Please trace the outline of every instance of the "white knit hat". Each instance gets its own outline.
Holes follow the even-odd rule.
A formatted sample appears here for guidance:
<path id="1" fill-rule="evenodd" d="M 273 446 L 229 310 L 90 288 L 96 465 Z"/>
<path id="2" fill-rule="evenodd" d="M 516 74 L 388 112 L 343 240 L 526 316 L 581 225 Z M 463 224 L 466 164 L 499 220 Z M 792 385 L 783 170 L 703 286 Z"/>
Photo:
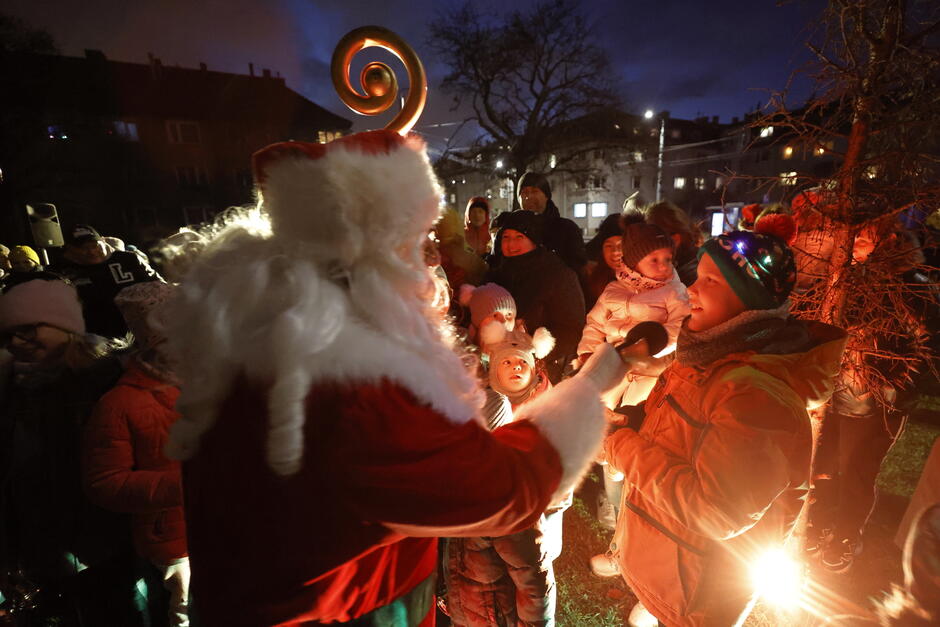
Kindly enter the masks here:
<path id="1" fill-rule="evenodd" d="M 113 300 L 120 311 L 135 339 L 138 347 L 142 349 L 149 348 L 158 344 L 166 339 L 165 330 L 167 310 L 164 306 L 166 302 L 173 294 L 175 290 L 174 286 L 160 281 L 151 281 L 131 285 L 121 290 Z"/>
<path id="2" fill-rule="evenodd" d="M 0 296 L 0 330 L 5 330 L 20 326 L 44 323 L 77 334 L 85 334 L 85 323 L 79 298 L 74 287 L 64 281 L 56 280 L 35 279 L 13 286 Z"/>

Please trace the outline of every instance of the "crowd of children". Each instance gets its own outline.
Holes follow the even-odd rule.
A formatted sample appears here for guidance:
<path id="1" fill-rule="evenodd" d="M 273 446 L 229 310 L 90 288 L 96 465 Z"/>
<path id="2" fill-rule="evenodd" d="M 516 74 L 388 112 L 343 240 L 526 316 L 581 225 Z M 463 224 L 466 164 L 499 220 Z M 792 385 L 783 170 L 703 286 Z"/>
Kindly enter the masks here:
<path id="1" fill-rule="evenodd" d="M 485 197 L 470 198 L 463 216 L 437 211 L 438 190 L 420 144 L 378 131 L 336 140 L 326 149 L 291 142 L 260 151 L 253 165 L 272 233 L 254 232 L 235 220 L 208 239 L 189 231 L 167 247 L 186 254 L 166 261 L 167 284 L 139 250 L 124 250 L 85 224 L 68 230 L 63 253 L 46 269 L 30 247 L 0 248 L 0 343 L 3 372 L 0 381 L 0 616 L 28 624 L 105 625 L 433 624 L 435 590 L 440 610 L 456 626 L 554 625 L 557 590 L 552 564 L 562 551 L 563 516 L 589 463 L 599 461 L 605 481 L 597 516 L 615 532 L 609 551 L 590 560 L 595 575 L 623 577 L 641 602 L 633 612 L 671 626 L 739 624 L 755 601 L 747 566 L 768 547 L 788 547 L 815 477 L 822 487 L 806 545 L 832 572 L 846 571 L 860 551 L 878 464 L 850 462 L 864 446 L 883 456 L 901 428 L 874 416 L 898 411 L 853 386 L 842 366 L 846 331 L 801 318 L 791 307 L 790 293 L 815 288 L 799 272 L 823 256 L 817 246 L 810 261 L 795 240 L 816 228 L 805 208 L 748 208 L 742 227 L 704 241 L 686 213 L 668 201 L 606 219 L 586 247 L 577 226 L 559 215 L 547 177 L 530 171 L 518 183 L 520 209 L 492 217 Z M 661 323 L 667 339 L 663 350 L 639 357 L 624 348 L 637 324 Z M 808 411 L 825 405 L 837 390 L 820 458 L 827 471 L 811 472 L 814 440 Z M 408 174 L 390 197 L 381 176 L 357 180 L 357 195 L 342 194 L 345 174 L 383 171 Z M 300 179 L 319 189 L 332 205 L 314 206 Z M 859 237 L 855 263 L 863 264 L 872 252 Z M 911 246 L 899 276 L 914 270 Z"/>

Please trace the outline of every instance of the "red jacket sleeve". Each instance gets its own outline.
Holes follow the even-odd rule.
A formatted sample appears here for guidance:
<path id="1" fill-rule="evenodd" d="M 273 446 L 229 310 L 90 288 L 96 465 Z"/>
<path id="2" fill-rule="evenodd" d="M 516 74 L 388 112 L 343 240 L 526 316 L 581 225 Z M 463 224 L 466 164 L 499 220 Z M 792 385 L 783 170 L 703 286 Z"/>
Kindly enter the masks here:
<path id="1" fill-rule="evenodd" d="M 375 387 L 361 387 L 355 401 L 338 422 L 337 446 L 331 447 L 336 480 L 349 484 L 343 493 L 363 518 L 412 536 L 477 536 L 510 534 L 533 525 L 548 505 L 563 473 L 557 452 L 533 424 L 525 420 L 488 432 L 475 421 L 456 425 L 431 408 L 417 403 L 410 393 L 389 383 Z"/>
<path id="2" fill-rule="evenodd" d="M 82 451 L 83 459 L 83 483 L 88 497 L 94 502 L 107 509 L 119 512 L 140 513 L 182 505 L 181 477 L 178 465 L 174 470 L 160 471 L 135 470 L 134 450 L 126 412 L 120 402 L 120 396 L 107 395 L 97 404 L 85 428 Z"/>

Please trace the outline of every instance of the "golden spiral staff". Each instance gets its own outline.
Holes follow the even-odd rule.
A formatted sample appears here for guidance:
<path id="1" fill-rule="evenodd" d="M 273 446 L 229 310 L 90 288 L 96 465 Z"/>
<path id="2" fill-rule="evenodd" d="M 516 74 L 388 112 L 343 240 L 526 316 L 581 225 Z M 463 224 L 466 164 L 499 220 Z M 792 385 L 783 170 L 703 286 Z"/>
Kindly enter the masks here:
<path id="1" fill-rule="evenodd" d="M 386 127 L 403 135 L 408 133 L 415 124 L 423 111 L 427 97 L 427 78 L 422 63 L 412 48 L 399 36 L 386 28 L 375 26 L 366 26 L 355 29 L 344 36 L 338 44 L 332 56 L 331 73 L 333 84 L 341 100 L 352 110 L 367 115 L 376 115 L 390 108 L 395 102 L 398 91 L 398 84 L 394 73 L 386 64 L 379 62 L 368 63 L 361 72 L 360 80 L 365 96 L 357 92 L 350 83 L 349 72 L 353 57 L 362 49 L 370 47 L 381 47 L 395 55 L 404 65 L 408 74 L 410 88 L 408 97 L 401 111 Z"/>

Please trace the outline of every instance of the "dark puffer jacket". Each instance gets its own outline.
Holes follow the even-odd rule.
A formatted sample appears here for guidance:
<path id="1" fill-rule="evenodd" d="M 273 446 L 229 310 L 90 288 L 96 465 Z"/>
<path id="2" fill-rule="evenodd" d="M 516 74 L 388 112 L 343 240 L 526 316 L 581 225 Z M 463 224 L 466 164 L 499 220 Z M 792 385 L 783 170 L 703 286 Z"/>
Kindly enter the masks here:
<path id="1" fill-rule="evenodd" d="M 445 579 L 447 584 L 447 607 L 454 627 L 525 626 L 553 625 L 555 612 L 555 581 L 551 564 L 561 551 L 563 507 L 557 507 L 543 514 L 535 527 L 519 533 L 500 537 L 448 538 L 444 562 Z"/>
<path id="2" fill-rule="evenodd" d="M 83 452 L 83 480 L 87 494 L 93 501 L 111 511 L 132 513 L 134 544 L 138 554 L 155 563 L 163 564 L 187 555 L 186 537 L 179 462 L 169 460 L 163 452 L 170 426 L 180 417 L 174 406 L 180 390 L 147 374 L 137 363 L 133 363 L 115 387 L 100 399 L 85 429 Z"/>
<path id="3" fill-rule="evenodd" d="M 493 282 L 507 289 L 515 300 L 517 308 L 517 319 L 524 320 L 526 329 L 531 332 L 540 327 L 546 327 L 556 339 L 555 349 L 545 358 L 546 369 L 552 383 L 558 383 L 566 362 L 574 357 L 584 324 L 586 314 L 583 295 L 577 276 L 554 254 L 541 247 L 528 253 L 512 257 L 504 257 L 499 266 L 489 272 L 483 282 Z"/>
<path id="4" fill-rule="evenodd" d="M 550 198 L 542 215 L 545 221 L 545 247 L 556 254 L 566 265 L 580 276 L 587 262 L 587 257 L 581 229 L 576 223 L 569 219 L 561 217 L 559 210 Z"/>
<path id="5" fill-rule="evenodd" d="M 59 580 L 78 573 L 82 566 L 93 566 L 106 561 L 129 545 L 124 534 L 127 522 L 125 518 L 100 509 L 84 497 L 80 479 L 80 434 L 95 402 L 120 377 L 121 367 L 116 358 L 106 358 L 87 370 L 32 375 L 12 381 L 6 386 L 0 410 L 0 567 L 20 570 L 38 583 Z"/>

